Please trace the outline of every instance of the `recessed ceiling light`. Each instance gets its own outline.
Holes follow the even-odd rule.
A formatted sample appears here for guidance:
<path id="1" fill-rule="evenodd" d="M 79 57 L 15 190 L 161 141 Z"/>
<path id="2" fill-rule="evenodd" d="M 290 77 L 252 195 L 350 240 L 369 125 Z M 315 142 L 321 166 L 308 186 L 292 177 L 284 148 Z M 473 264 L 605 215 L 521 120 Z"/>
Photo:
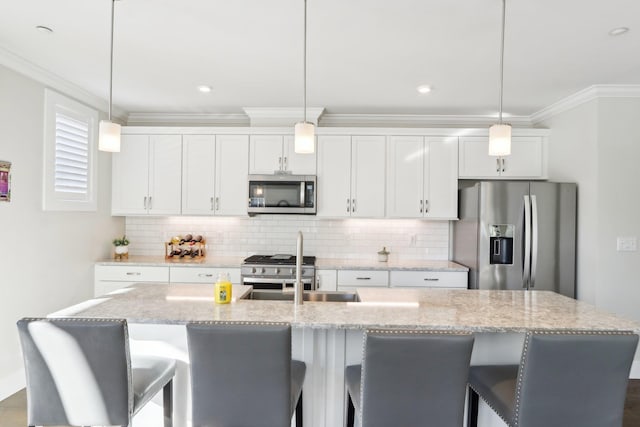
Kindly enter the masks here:
<path id="1" fill-rule="evenodd" d="M 211 86 L 205 85 L 201 85 L 197 87 L 198 91 L 199 91 L 202 93 L 210 93 L 212 90 Z"/>
<path id="2" fill-rule="evenodd" d="M 432 89 L 430 85 L 421 85 L 417 87 L 417 91 L 421 94 L 426 94 L 432 91 Z"/>
<path id="3" fill-rule="evenodd" d="M 40 33 L 47 34 L 52 34 L 53 32 L 54 31 L 50 28 L 45 26 L 40 26 L 40 25 L 35 27 Z"/>
<path id="4" fill-rule="evenodd" d="M 628 27 L 617 27 L 619 28 L 615 28 L 610 31 L 609 30 L 609 35 L 612 36 L 618 36 L 626 33 L 630 30 L 629 29 Z"/>

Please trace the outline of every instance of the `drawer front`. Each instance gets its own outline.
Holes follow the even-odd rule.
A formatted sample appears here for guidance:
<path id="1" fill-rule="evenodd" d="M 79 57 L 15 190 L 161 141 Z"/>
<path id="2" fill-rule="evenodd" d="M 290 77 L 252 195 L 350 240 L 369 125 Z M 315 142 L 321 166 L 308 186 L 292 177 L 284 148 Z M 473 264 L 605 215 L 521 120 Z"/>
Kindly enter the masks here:
<path id="1" fill-rule="evenodd" d="M 417 287 L 440 288 L 458 288 L 467 289 L 467 272 L 454 272 L 432 271 L 390 271 L 390 287 Z"/>
<path id="2" fill-rule="evenodd" d="M 338 270 L 338 287 L 350 286 L 359 287 L 357 286 L 374 287 L 388 287 L 389 281 L 389 275 L 388 271 L 384 270 Z"/>
<path id="3" fill-rule="evenodd" d="M 167 267 L 130 266 L 95 266 L 95 279 L 98 281 L 116 281 L 139 282 L 169 282 L 169 268 Z"/>
<path id="4" fill-rule="evenodd" d="M 215 283 L 220 273 L 227 273 L 231 282 L 234 284 L 240 284 L 240 268 L 225 268 L 203 267 L 170 267 L 170 283 Z"/>

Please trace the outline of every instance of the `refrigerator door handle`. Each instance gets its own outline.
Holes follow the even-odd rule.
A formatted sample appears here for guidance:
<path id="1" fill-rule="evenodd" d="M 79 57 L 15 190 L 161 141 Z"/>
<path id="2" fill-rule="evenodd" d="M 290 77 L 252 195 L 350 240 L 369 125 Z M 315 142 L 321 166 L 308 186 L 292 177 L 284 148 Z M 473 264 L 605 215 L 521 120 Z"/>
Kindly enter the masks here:
<path id="1" fill-rule="evenodd" d="M 530 280 L 531 254 L 531 208 L 530 199 L 528 195 L 524 195 L 524 249 L 523 272 L 523 288 L 528 288 Z"/>
<path id="2" fill-rule="evenodd" d="M 530 284 L 531 289 L 535 286 L 537 265 L 538 253 L 538 218 L 537 199 L 535 195 L 531 195 L 532 226 L 532 230 L 531 237 L 532 235 L 531 252 L 531 270 L 530 277 L 531 275 Z"/>

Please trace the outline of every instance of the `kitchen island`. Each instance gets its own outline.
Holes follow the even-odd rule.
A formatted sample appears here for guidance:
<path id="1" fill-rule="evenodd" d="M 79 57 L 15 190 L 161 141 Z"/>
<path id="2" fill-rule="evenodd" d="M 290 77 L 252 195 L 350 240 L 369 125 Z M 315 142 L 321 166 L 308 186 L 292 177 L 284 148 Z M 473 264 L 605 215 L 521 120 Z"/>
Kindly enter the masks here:
<path id="1" fill-rule="evenodd" d="M 125 318 L 129 321 L 133 352 L 163 353 L 180 361 L 175 384 L 176 390 L 175 427 L 186 426 L 189 413 L 188 357 L 184 325 L 190 321 L 270 321 L 290 323 L 293 327 L 293 356 L 307 363 L 304 406 L 305 426 L 322 427 L 336 427 L 344 424 L 344 366 L 360 363 L 362 352 L 362 331 L 369 327 L 454 330 L 466 330 L 477 334 L 471 364 L 498 363 L 518 363 L 524 332 L 533 329 L 626 330 L 640 332 L 640 324 L 597 310 L 593 306 L 551 292 L 424 289 L 386 289 L 364 288 L 358 290 L 359 302 L 315 302 L 297 306 L 285 301 L 259 301 L 248 299 L 252 288 L 245 286 L 233 286 L 234 301 L 227 305 L 214 305 L 212 285 L 138 284 L 52 314 L 57 316 Z M 501 421 L 481 407 L 480 426 L 502 426 Z"/>

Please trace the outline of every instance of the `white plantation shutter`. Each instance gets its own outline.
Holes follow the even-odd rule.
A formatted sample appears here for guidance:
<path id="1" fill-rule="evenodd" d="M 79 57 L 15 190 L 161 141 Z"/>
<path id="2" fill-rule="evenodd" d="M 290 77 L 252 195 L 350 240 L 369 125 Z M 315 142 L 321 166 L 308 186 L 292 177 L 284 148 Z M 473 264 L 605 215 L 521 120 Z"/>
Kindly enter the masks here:
<path id="1" fill-rule="evenodd" d="M 55 122 L 55 175 L 54 184 L 55 192 L 72 193 L 82 195 L 86 195 L 89 189 L 88 185 L 89 177 L 89 124 L 67 116 L 61 113 L 56 113 Z"/>
<path id="2" fill-rule="evenodd" d="M 45 92 L 45 104 L 44 167 L 45 175 L 44 179 L 43 208 L 47 210 L 80 211 L 95 211 L 97 207 L 95 190 L 97 173 L 96 166 L 97 125 L 98 117 L 97 111 L 48 89 Z"/>

